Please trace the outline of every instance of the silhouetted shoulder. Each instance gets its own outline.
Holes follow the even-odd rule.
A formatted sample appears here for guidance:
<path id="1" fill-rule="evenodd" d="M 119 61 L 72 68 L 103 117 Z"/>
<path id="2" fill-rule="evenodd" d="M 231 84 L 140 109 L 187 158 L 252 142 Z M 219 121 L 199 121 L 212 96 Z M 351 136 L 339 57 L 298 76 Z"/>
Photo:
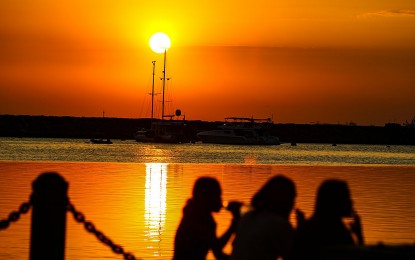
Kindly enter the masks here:
<path id="1" fill-rule="evenodd" d="M 351 246 L 357 244 L 354 240 L 351 232 L 346 226 L 343 221 L 343 217 L 352 217 L 354 211 L 349 188 L 345 181 L 333 179 L 329 179 L 324 181 L 320 186 L 317 193 L 314 213 L 312 217 L 300 225 L 296 230 L 294 240 L 293 259 L 298 260 L 306 259 L 311 260 L 318 259 L 324 251 L 334 246 Z M 360 230 L 360 222 L 354 230 Z M 364 241 L 360 231 L 360 237 L 359 241 Z"/>
<path id="2" fill-rule="evenodd" d="M 310 219 L 298 228 L 295 232 L 294 238 L 293 259 L 298 260 L 306 259 L 309 260 L 319 259 L 319 257 L 323 251 L 333 246 L 342 245 L 354 245 L 354 242 L 349 232 L 343 224 L 344 223 L 338 222 L 322 221 L 314 219 Z"/>
<path id="3" fill-rule="evenodd" d="M 267 211 L 256 212 L 252 211 L 243 216 L 238 227 L 233 245 L 234 249 L 232 253 L 231 259 L 235 260 L 254 259 L 276 259 L 280 256 L 288 256 L 291 251 L 293 235 L 293 229 L 291 225 L 287 220 L 275 213 Z"/>
<path id="4" fill-rule="evenodd" d="M 292 250 L 293 234 L 293 229 L 289 221 L 289 217 L 294 205 L 296 194 L 296 190 L 294 182 L 290 179 L 282 175 L 277 175 L 268 180 L 252 198 L 251 204 L 254 209 L 250 212 L 243 216 L 237 229 L 231 259 L 238 260 L 253 259 L 274 260 L 280 257 L 284 259 L 288 259 Z"/>
<path id="5" fill-rule="evenodd" d="M 214 242 L 216 234 L 216 223 L 211 215 L 200 211 L 197 209 L 192 200 L 189 200 L 183 211 L 183 217 L 176 232 L 174 259 L 178 260 L 181 259 L 205 259 L 206 255 Z"/>

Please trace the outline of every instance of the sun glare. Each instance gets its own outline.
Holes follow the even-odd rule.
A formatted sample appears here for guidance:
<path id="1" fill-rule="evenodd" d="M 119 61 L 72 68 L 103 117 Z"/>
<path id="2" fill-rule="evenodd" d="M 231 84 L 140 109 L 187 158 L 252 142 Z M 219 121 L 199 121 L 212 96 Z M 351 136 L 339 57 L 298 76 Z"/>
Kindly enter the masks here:
<path id="1" fill-rule="evenodd" d="M 168 49 L 170 48 L 171 44 L 170 38 L 164 33 L 160 32 L 159 32 L 152 35 L 149 43 L 152 50 L 157 53 L 163 53 Z"/>

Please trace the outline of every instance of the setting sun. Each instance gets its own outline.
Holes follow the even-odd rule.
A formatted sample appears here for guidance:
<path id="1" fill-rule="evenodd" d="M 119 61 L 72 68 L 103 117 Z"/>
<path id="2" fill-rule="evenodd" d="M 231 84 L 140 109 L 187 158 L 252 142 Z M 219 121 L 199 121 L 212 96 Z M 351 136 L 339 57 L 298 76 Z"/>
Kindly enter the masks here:
<path id="1" fill-rule="evenodd" d="M 170 48 L 171 44 L 170 38 L 165 33 L 159 32 L 154 34 L 153 34 L 150 39 L 149 43 L 152 50 L 157 53 L 163 53 L 168 49 Z"/>

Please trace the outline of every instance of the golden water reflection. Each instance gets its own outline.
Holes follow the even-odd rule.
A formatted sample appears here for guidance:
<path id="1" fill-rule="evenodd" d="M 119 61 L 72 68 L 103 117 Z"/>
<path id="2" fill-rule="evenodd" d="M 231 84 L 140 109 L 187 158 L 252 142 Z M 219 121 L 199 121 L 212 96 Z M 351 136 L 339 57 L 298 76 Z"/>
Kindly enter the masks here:
<path id="1" fill-rule="evenodd" d="M 339 178 L 348 181 L 356 208 L 362 219 L 365 237 L 368 244 L 375 244 L 381 241 L 387 244 L 414 243 L 415 239 L 415 167 L 375 167 L 293 166 L 250 164 L 237 165 L 223 164 L 175 164 L 155 163 L 147 164 L 125 163 L 13 162 L 0 162 L 0 219 L 4 219 L 12 210 L 16 210 L 21 203 L 28 200 L 31 192 L 31 182 L 42 172 L 53 170 L 62 174 L 69 184 L 69 196 L 72 203 L 101 231 L 127 251 L 142 259 L 170 259 L 173 254 L 173 247 L 175 232 L 182 216 L 182 209 L 191 194 L 194 181 L 201 176 L 212 176 L 219 180 L 223 190 L 223 201 L 238 200 L 248 204 L 254 193 L 271 177 L 277 174 L 284 174 L 296 183 L 298 194 L 296 206 L 310 216 L 313 210 L 316 191 L 320 183 L 326 178 Z M 66 259 L 121 259 L 87 231 L 68 214 L 67 221 Z M 30 235 L 30 212 L 4 231 L 0 231 L 0 259 L 25 259 L 29 255 Z M 229 212 L 223 210 L 214 216 L 217 223 L 218 235 L 222 234 L 230 224 L 231 217 Z M 231 252 L 231 244 L 227 244 L 226 252 Z"/>
<path id="2" fill-rule="evenodd" d="M 146 232 L 145 236 L 148 243 L 146 248 L 153 249 L 154 256 L 160 256 L 160 243 L 165 226 L 166 216 L 167 179 L 167 164 L 163 163 L 146 163 L 145 166 L 146 171 L 145 192 L 145 213 L 144 215 Z"/>

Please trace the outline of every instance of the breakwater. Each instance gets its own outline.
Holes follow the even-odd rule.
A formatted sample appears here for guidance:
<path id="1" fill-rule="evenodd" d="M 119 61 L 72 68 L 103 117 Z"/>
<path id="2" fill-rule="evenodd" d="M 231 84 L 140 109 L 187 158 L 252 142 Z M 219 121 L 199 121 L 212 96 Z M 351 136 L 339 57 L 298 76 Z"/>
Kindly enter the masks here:
<path id="1" fill-rule="evenodd" d="M 0 137 L 26 137 L 49 138 L 83 138 L 87 139 L 94 138 L 127 139 L 133 139 L 136 131 L 141 128 L 149 128 L 151 123 L 151 119 L 112 118 L 90 117 L 26 116 L 4 115 L 0 115 Z M 274 124 L 272 130 L 272 134 L 278 136 L 282 142 L 289 143 L 321 143 L 344 144 L 375 144 L 398 145 L 415 145 L 415 128 L 407 127 L 395 124 L 391 124 L 383 126 L 364 126 L 348 125 L 326 124 Z M 196 133 L 202 131 L 214 129 L 224 123 L 219 121 L 215 122 L 210 122 L 194 120 L 186 121 L 189 130 L 188 134 L 197 141 Z"/>

